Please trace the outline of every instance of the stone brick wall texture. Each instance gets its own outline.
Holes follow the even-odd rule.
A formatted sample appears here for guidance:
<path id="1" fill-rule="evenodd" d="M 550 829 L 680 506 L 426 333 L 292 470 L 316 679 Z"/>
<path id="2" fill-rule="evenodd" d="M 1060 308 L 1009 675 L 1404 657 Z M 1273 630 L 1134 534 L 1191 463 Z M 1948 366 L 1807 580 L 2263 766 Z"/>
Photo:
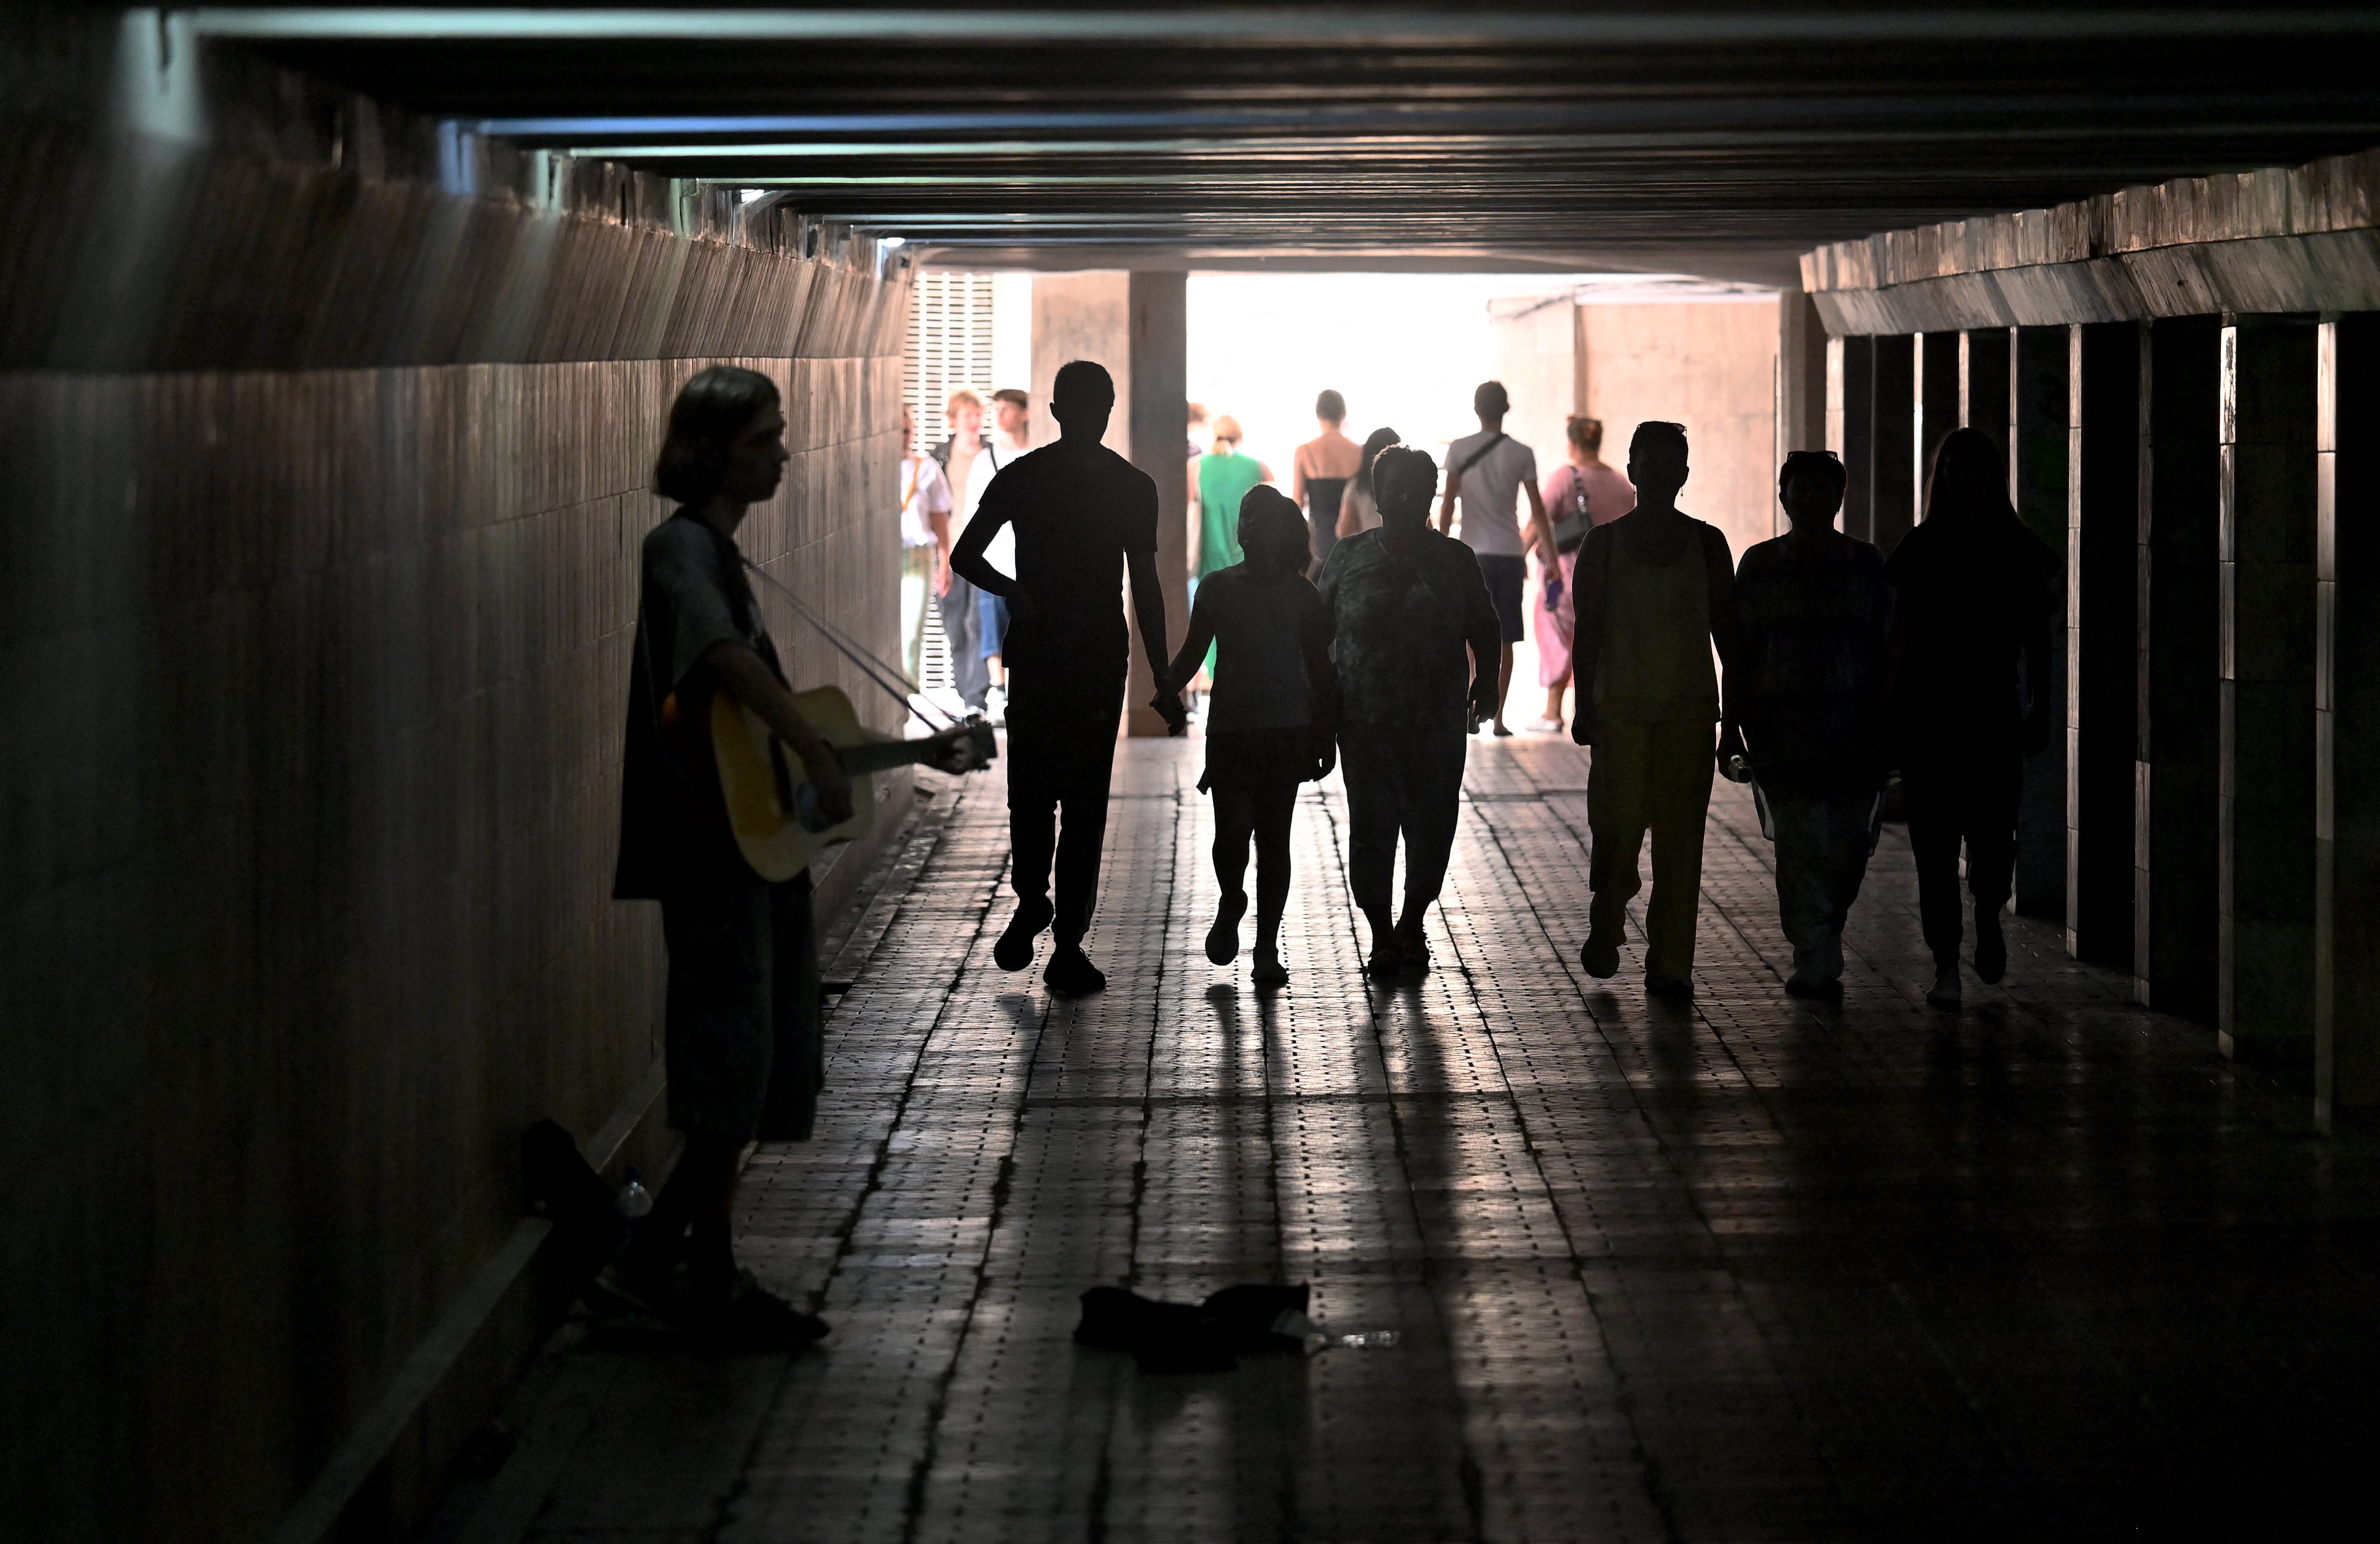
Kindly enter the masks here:
<path id="1" fill-rule="evenodd" d="M 249 1539 L 268 1532 L 518 1219 L 517 1136 L 540 1115 L 591 1133 L 659 1055 L 658 910 L 608 899 L 638 541 L 668 508 L 645 487 L 668 402 L 686 377 L 722 359 L 766 371 L 785 391 L 795 458 L 783 492 L 746 527 L 746 550 L 844 629 L 890 655 L 897 628 L 896 468 L 905 275 L 874 247 L 776 210 L 759 216 L 610 167 L 540 173 L 484 150 L 475 190 L 449 192 L 406 169 L 419 134 L 382 113 L 370 148 L 353 121 L 338 170 L 283 143 L 157 146 L 59 106 L 55 91 L 25 132 L 0 132 L 0 1164 L 13 1199 L 0 1253 L 17 1294 L 0 1334 L 0 1509 L 10 1538 Z M 164 155 L 239 208 L 197 223 L 95 201 L 28 208 L 60 159 L 103 172 Z M 238 233 L 273 257 L 269 285 L 183 286 L 128 324 L 95 309 L 86 268 L 55 254 L 116 250 L 118 274 L 175 274 Z M 796 681 L 841 683 L 872 720 L 889 716 L 835 655 L 764 598 Z M 369 250 L 403 257 L 376 286 L 355 277 Z M 237 93 L 254 116 L 310 87 Z M 204 314 L 212 296 L 237 291 L 240 326 Z"/>

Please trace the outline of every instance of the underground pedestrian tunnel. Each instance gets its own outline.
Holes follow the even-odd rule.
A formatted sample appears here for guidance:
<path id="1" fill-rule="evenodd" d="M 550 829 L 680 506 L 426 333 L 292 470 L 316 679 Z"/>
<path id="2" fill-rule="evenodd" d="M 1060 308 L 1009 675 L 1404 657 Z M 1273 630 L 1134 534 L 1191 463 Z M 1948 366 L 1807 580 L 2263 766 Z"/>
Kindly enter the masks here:
<path id="1" fill-rule="evenodd" d="M 4 1128 L 14 1197 L 0 1517 L 10 1538 L 1801 1538 L 2299 1532 L 2361 1511 L 2379 1366 L 2380 1070 L 2380 101 L 2372 11 L 2346 6 L 1908 7 L 1788 6 L 18 7 L 0 21 L 0 494 Z M 1103 359 L 1120 386 L 1109 444 L 1158 477 L 1170 626 L 1185 590 L 1184 370 L 1192 274 L 1534 274 L 1561 295 L 1549 378 L 1591 390 L 1585 278 L 1652 274 L 1773 298 L 1766 452 L 1831 448 L 1850 473 L 1842 529 L 1888 549 L 1920 519 L 1927 458 L 1960 426 L 2003 449 L 2015 508 L 2063 563 L 2059 736 L 2031 762 L 2009 979 L 1951 1015 L 1926 1008 L 1906 839 L 1887 826 L 1836 1004 L 1788 999 L 1759 820 L 1725 789 L 1711 807 L 1696 996 L 1682 1008 L 1583 975 L 1587 753 L 1558 739 L 1475 743 L 1426 985 L 1365 986 L 1335 784 L 1300 802 L 1292 988 L 1262 998 L 1197 954 L 1213 895 L 1195 750 L 1136 712 L 1120 756 L 1098 931 L 1115 987 L 1072 1004 L 985 967 L 1004 911 L 1001 774 L 887 776 L 872 831 L 814 871 L 832 1012 L 819 1134 L 750 1155 L 740 1226 L 759 1272 L 837 1327 L 803 1356 L 711 1357 L 605 1340 L 521 1187 L 521 1132 L 555 1119 L 608 1182 L 666 1173 L 659 918 L 610 897 L 638 541 L 668 509 L 649 489 L 657 432 L 677 386 L 710 362 L 746 362 L 780 383 L 794 460 L 746 547 L 810 610 L 881 657 L 896 654 L 900 436 L 917 286 L 946 272 L 1031 274 L 1035 395 L 1066 357 Z M 1242 1281 L 1308 1282 L 1324 1327 L 1368 1342 L 1196 1375 L 1147 1375 L 1067 1338 L 1086 1286 L 1185 1299 Z M 795 681 L 842 685 L 887 734 L 900 725 L 854 665 L 790 617 L 776 627 Z M 1704 517 L 1776 529 L 1765 499 Z"/>

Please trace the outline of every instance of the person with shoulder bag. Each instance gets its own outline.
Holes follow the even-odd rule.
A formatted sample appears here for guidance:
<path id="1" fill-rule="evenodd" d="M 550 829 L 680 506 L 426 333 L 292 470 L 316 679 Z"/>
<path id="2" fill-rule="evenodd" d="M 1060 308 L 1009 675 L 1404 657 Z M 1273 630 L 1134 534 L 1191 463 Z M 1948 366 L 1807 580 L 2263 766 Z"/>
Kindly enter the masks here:
<path id="1" fill-rule="evenodd" d="M 1618 519 L 1633 508 L 1635 492 L 1624 476 L 1598 458 L 1604 426 L 1599 419 L 1575 414 L 1567 420 L 1568 460 L 1547 481 L 1543 493 L 1559 557 L 1558 567 L 1541 566 L 1536 635 L 1540 680 L 1548 694 L 1543 717 L 1524 728 L 1533 733 L 1558 734 L 1564 728 L 1563 701 L 1572 681 L 1572 651 L 1575 623 L 1575 602 L 1571 593 L 1577 553 L 1591 529 Z"/>

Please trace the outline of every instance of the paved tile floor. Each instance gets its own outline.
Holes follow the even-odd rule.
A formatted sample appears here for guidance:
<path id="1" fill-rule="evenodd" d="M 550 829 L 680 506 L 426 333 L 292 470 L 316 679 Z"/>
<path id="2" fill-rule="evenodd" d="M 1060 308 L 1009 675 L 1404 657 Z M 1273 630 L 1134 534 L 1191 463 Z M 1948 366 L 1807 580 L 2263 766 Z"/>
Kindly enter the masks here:
<path id="1" fill-rule="evenodd" d="M 764 1278 L 831 1317 L 833 1339 L 807 1356 L 709 1358 L 558 1339 L 522 1399 L 527 1429 L 504 1472 L 449 1508 L 443 1533 L 500 1540 L 1500 1540 L 2306 1537 L 2317 1517 L 2370 1517 L 2380 1354 L 2380 1165 L 2370 1139 L 2313 1137 L 2301 1099 L 2222 1062 L 2207 1030 L 2129 1007 L 2117 977 L 2069 962 L 2047 926 L 2015 924 L 2010 978 L 1954 1016 L 1927 1011 L 1907 845 L 1889 831 L 1851 927 L 1849 987 L 1839 1007 L 1786 999 L 1767 862 L 1747 801 L 1723 784 L 1712 814 L 1695 1000 L 1648 1006 L 1633 976 L 1593 983 L 1574 965 L 1586 911 L 1583 753 L 1560 742 L 1476 744 L 1454 869 L 1431 936 L 1440 968 L 1415 986 L 1367 991 L 1343 881 L 1343 808 L 1334 781 L 1300 804 L 1286 991 L 1261 995 L 1198 952 L 1215 895 L 1194 744 L 1132 742 L 1121 759 L 1094 951 L 1112 989 L 1075 1005 L 991 967 L 1007 844 L 997 780 L 943 783 L 836 962 L 828 1101 L 816 1141 L 760 1149 L 748 1173 L 743 1253 Z M 1070 1343 L 1078 1292 L 1102 1283 L 1186 1299 L 1236 1281 L 1305 1281 L 1334 1330 L 1395 1329 L 1401 1343 L 1167 1379 Z"/>

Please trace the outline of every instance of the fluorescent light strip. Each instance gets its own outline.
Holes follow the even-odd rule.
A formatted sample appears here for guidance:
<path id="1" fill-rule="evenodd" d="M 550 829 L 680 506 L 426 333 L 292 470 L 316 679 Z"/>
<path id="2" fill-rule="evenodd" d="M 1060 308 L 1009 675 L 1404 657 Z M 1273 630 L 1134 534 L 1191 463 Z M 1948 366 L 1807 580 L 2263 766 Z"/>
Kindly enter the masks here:
<path id="1" fill-rule="evenodd" d="M 868 113 L 793 115 L 489 117 L 470 126 L 481 133 L 516 137 L 621 140 L 700 135 L 1019 134 L 1069 130 L 1286 130 L 1435 133 L 1441 123 L 1475 132 L 1483 128 L 1547 133 L 1585 129 L 1599 120 L 1637 128 L 1651 122 L 1694 122 L 1708 117 L 1713 104 L 1696 94 L 1675 98 L 1591 103 L 1395 103 L 1304 106 L 1286 110 L 1213 108 L 1099 112 L 1010 110 L 931 113 Z M 2219 94 L 1932 94 L 1862 97 L 1853 102 L 1786 96 L 1729 96 L 1727 109 L 1733 120 L 1885 118 L 1924 115 L 2096 114 L 2112 123 L 2129 115 L 2166 114 L 2200 117 L 2227 104 Z M 2361 98 L 2295 91 L 2285 99 L 2301 112 L 2361 103 Z M 2242 92 L 2260 101 L 2270 93 Z"/>
<path id="2" fill-rule="evenodd" d="M 325 6 L 196 8 L 185 14 L 201 35 L 262 40 L 818 42 L 1029 44 L 1044 41 L 1191 43 L 1244 48 L 1267 44 L 1443 45 L 1580 43 L 1625 46 L 1846 43 L 1955 43 L 2367 34 L 2380 30 L 2380 9 L 1949 10 L 1944 11 L 1647 13 L 1377 12 L 1292 7 L 1129 10 L 864 10 Z"/>
<path id="3" fill-rule="evenodd" d="M 2076 131 L 2057 124 L 2017 124 L 1981 129 L 1964 124 L 1916 128 L 1758 128 L 1559 134 L 1353 135 L 1328 139 L 1281 137 L 1102 140 L 653 142 L 642 144 L 564 144 L 574 156 L 625 161 L 848 160 L 877 158 L 1039 158 L 1055 156 L 1224 157 L 1248 162 L 1365 161 L 1404 153 L 1439 164 L 1466 151 L 1477 155 L 1629 150 L 1673 151 L 1909 145 L 1976 140 L 2070 142 Z M 2183 134 L 2197 137 L 2272 131 L 2273 126 L 2201 123 L 2157 129 L 2159 136 Z M 2369 119 L 2289 125 L 2299 132 L 2366 133 L 2380 126 Z"/>

